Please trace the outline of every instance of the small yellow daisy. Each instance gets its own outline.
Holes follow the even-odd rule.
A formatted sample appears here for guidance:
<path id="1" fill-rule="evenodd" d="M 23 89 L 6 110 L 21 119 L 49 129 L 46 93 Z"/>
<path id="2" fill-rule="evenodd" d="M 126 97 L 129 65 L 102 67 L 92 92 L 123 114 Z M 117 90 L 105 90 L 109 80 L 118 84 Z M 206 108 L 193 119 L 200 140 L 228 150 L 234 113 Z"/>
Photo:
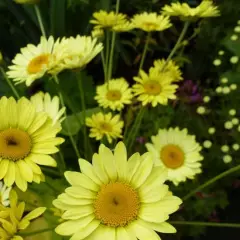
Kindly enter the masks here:
<path id="1" fill-rule="evenodd" d="M 97 94 L 95 97 L 101 107 L 105 108 L 109 108 L 108 107 L 112 110 L 117 110 L 119 111 L 123 109 L 125 104 L 129 104 L 131 103 L 132 95 L 131 88 L 130 90 L 129 85 L 127 82 L 124 78 L 119 78 L 117 79 L 113 79 L 102 85 L 97 87 Z"/>
<path id="2" fill-rule="evenodd" d="M 172 25 L 170 22 L 169 17 L 167 16 L 168 17 L 156 14 L 158 13 L 149 13 L 145 12 L 143 13 L 134 15 L 132 19 L 133 26 L 136 28 L 141 29 L 148 32 L 155 31 L 162 31 L 166 29 L 171 27 Z"/>
<path id="3" fill-rule="evenodd" d="M 126 32 L 130 31 L 134 29 L 134 27 L 133 23 L 129 21 L 125 21 L 124 23 L 116 25 L 112 27 L 112 30 L 116 32 Z"/>
<path id="4" fill-rule="evenodd" d="M 29 44 L 25 47 L 20 49 L 21 53 L 18 53 L 12 61 L 14 65 L 9 66 L 9 70 L 6 75 L 14 81 L 14 82 L 19 83 L 25 82 L 27 86 L 30 86 L 35 80 L 40 78 L 44 76 L 44 74 L 48 71 L 52 64 L 53 59 L 51 53 L 52 55 L 52 50 L 54 45 L 54 41 L 53 37 L 49 37 L 49 39 L 44 38 L 46 37 L 41 37 L 40 43 L 36 46 L 32 44 Z"/>
<path id="5" fill-rule="evenodd" d="M 0 123 L 0 180 L 3 179 L 5 184 L 9 187 L 16 183 L 17 187 L 26 192 L 28 182 L 33 182 L 40 183 L 40 181 L 45 180 L 39 165 L 51 166 L 54 167 L 57 165 L 55 160 L 49 155 L 58 152 L 58 148 L 55 146 L 62 143 L 64 139 L 56 137 L 56 135 L 61 129 L 57 125 L 53 125 L 51 120 L 45 112 L 37 112 L 33 104 L 25 98 L 21 98 L 17 103 L 12 97 L 10 98 L 2 97 L 0 100 L 0 114 L 2 116 Z"/>
<path id="6" fill-rule="evenodd" d="M 98 54 L 102 51 L 103 47 L 102 43 L 97 43 L 97 38 L 93 38 L 89 36 L 83 36 L 77 35 L 76 37 L 64 38 L 60 41 L 56 41 L 53 51 L 54 64 L 50 70 L 49 73 L 53 75 L 56 75 L 62 71 L 66 69 L 78 69 L 82 68 L 86 65 Z"/>
<path id="7" fill-rule="evenodd" d="M 112 11 L 110 12 L 109 13 L 103 10 L 98 11 L 100 12 L 96 12 L 93 14 L 93 18 L 95 19 L 90 20 L 90 23 L 95 25 L 95 28 L 111 28 L 114 26 L 121 25 L 126 23 L 127 17 L 125 14 L 120 13 L 116 13 Z"/>
<path id="8" fill-rule="evenodd" d="M 161 73 L 156 69 L 151 71 L 150 71 L 149 75 L 142 70 L 140 70 L 139 74 L 141 75 L 138 77 L 134 77 L 134 79 L 137 83 L 133 85 L 133 92 L 135 96 L 138 96 L 138 100 L 141 101 L 143 106 L 148 105 L 146 104 L 151 103 L 153 107 L 157 106 L 157 104 L 161 104 L 165 105 L 168 103 L 168 99 L 174 99 L 176 98 L 175 93 L 178 86 L 171 83 L 172 79 L 170 75 L 166 73 Z"/>
<path id="9" fill-rule="evenodd" d="M 51 97 L 49 93 L 46 93 L 40 92 L 31 97 L 30 101 L 32 102 L 36 109 L 36 112 L 46 112 L 53 122 L 53 125 L 57 123 L 61 123 L 65 118 L 63 115 L 65 111 L 65 107 L 64 107 L 59 110 L 59 98 L 58 96 L 54 96 L 51 100 Z"/>
<path id="10" fill-rule="evenodd" d="M 5 240 L 23 240 L 23 238 L 19 235 L 18 234 L 23 230 L 24 230 L 30 225 L 31 221 L 37 218 L 45 212 L 46 208 L 44 207 L 40 207 L 35 209 L 27 214 L 25 214 L 25 204 L 24 202 L 18 203 L 18 198 L 16 192 L 12 190 L 10 194 L 10 207 L 6 208 L 2 211 L 0 212 L 2 213 L 0 217 L 0 239 Z"/>
<path id="11" fill-rule="evenodd" d="M 187 178 L 194 179 L 195 175 L 202 172 L 200 162 L 203 158 L 200 153 L 202 148 L 196 141 L 194 136 L 188 134 L 187 129 L 179 130 L 179 128 L 172 128 L 168 129 L 159 129 L 158 135 L 152 137 L 152 143 L 147 143 L 146 146 L 148 150 L 151 154 L 155 161 L 155 165 L 163 168 L 168 170 L 168 180 L 172 181 L 176 186 L 181 182 L 185 182 Z"/>
<path id="12" fill-rule="evenodd" d="M 165 15 L 174 16 L 178 16 L 184 18 L 182 19 L 189 18 L 198 18 L 215 17 L 220 15 L 220 13 L 217 6 L 214 6 L 212 1 L 208 0 L 204 0 L 206 1 L 202 1 L 197 7 L 193 8 L 192 8 L 186 3 L 182 3 L 176 2 L 178 3 L 173 3 L 170 5 L 165 5 L 163 8 L 162 13 Z"/>
<path id="13" fill-rule="evenodd" d="M 151 239 L 160 240 L 159 236 L 155 231 L 163 233 L 175 233 L 176 229 L 166 221 L 170 214 L 178 210 L 179 206 L 182 202 L 180 198 L 173 196 L 164 183 L 167 176 L 166 171 L 159 167 L 154 167 L 152 158 L 148 153 L 141 155 L 138 153 L 133 154 L 128 161 L 126 146 L 121 142 L 114 148 L 114 153 L 108 148 L 100 144 L 99 153 L 94 153 L 92 164 L 83 159 L 79 159 L 79 163 L 82 173 L 69 171 L 65 172 L 65 176 L 70 185 L 53 203 L 58 208 L 64 211 L 62 217 L 65 221 L 57 226 L 55 230 L 58 234 L 65 236 L 71 236 L 70 240 L 104 239 L 109 240 L 134 240 L 138 239 L 145 240 Z"/>
<path id="14" fill-rule="evenodd" d="M 113 139 L 122 138 L 122 130 L 124 123 L 124 122 L 120 120 L 120 115 L 117 115 L 113 116 L 112 113 L 102 114 L 104 113 L 100 112 L 92 115 L 91 118 L 87 118 L 86 121 L 86 125 L 91 128 L 90 131 L 90 135 L 88 135 L 92 138 L 96 138 L 96 140 L 101 140 L 105 135 L 109 143 L 111 143 Z"/>
<path id="15" fill-rule="evenodd" d="M 167 73 L 172 77 L 172 81 L 175 82 L 181 81 L 183 80 L 182 76 L 182 72 L 180 70 L 178 65 L 172 60 L 168 61 L 167 65 L 165 59 L 159 59 L 154 61 L 154 69 L 158 69 L 158 71 L 162 72 Z M 151 72 L 153 68 L 151 68 L 150 70 Z"/>

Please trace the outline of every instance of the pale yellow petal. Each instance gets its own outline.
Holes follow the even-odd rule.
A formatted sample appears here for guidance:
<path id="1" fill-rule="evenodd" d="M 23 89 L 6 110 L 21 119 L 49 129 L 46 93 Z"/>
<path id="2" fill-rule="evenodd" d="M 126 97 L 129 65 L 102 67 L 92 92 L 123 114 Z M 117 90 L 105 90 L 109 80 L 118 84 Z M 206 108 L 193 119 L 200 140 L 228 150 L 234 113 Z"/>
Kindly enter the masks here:
<path id="1" fill-rule="evenodd" d="M 38 217 L 43 214 L 46 210 L 46 207 L 39 207 L 35 209 L 26 215 L 23 219 L 28 220 L 29 220 L 29 221 Z"/>
<path id="2" fill-rule="evenodd" d="M 160 236 L 153 230 L 145 227 L 141 225 L 137 222 L 133 224 L 134 229 L 137 237 L 139 240 L 160 240 Z"/>
<path id="3" fill-rule="evenodd" d="M 118 174 L 118 178 L 121 180 L 126 180 L 127 172 L 127 151 L 125 146 L 123 142 L 119 142 L 116 146 L 114 152 L 114 156 L 116 163 L 117 170 Z"/>
<path id="4" fill-rule="evenodd" d="M 27 189 L 27 182 L 22 176 L 20 173 L 19 167 L 17 165 L 15 168 L 15 180 L 17 187 L 23 191 L 24 193 Z"/>
<path id="5" fill-rule="evenodd" d="M 29 157 L 34 163 L 41 165 L 47 166 L 56 167 L 57 165 L 56 161 L 50 156 L 49 155 L 41 154 L 32 153 Z"/>
<path id="6" fill-rule="evenodd" d="M 29 167 L 29 165 L 23 160 L 18 160 L 16 163 L 18 166 L 20 173 L 23 178 L 24 179 L 28 182 L 32 182 L 33 180 L 33 173 L 31 167 Z"/>
<path id="7" fill-rule="evenodd" d="M 6 159 L 0 161 L 0 179 L 4 178 L 8 170 L 9 162 L 9 160 L 4 160 Z"/>
<path id="8" fill-rule="evenodd" d="M 12 186 L 15 180 L 15 163 L 11 161 L 9 161 L 8 168 L 7 172 L 4 178 L 4 182 L 8 187 Z"/>

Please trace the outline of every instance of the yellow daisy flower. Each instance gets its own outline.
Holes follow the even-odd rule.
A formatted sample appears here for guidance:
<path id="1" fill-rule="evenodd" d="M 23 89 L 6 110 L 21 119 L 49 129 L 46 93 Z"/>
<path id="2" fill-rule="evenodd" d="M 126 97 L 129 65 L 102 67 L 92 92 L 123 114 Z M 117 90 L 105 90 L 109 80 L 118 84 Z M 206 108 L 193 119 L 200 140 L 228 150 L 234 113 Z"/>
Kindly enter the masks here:
<path id="1" fill-rule="evenodd" d="M 129 21 L 125 21 L 124 23 L 116 25 L 112 27 L 112 30 L 116 32 L 126 32 L 130 31 L 134 29 L 134 27 L 133 23 Z"/>
<path id="2" fill-rule="evenodd" d="M 178 3 L 173 3 L 170 5 L 165 5 L 163 8 L 162 12 L 164 15 L 175 16 L 183 17 L 183 19 L 188 18 L 198 18 L 215 17 L 220 15 L 220 13 L 217 6 L 214 6 L 212 1 L 208 0 L 204 1 L 202 1 L 197 7 L 193 8 L 192 8 L 186 3 L 182 3 L 176 2 Z"/>
<path id="3" fill-rule="evenodd" d="M 57 125 L 53 125 L 51 120 L 45 112 L 37 112 L 33 104 L 25 98 L 21 98 L 17 103 L 12 97 L 10 98 L 2 97 L 0 100 L 0 114 L 2 116 L 0 123 L 0 180 L 3 179 L 5 184 L 9 187 L 16 183 L 17 187 L 26 192 L 28 182 L 33 182 L 40 183 L 40 181 L 44 179 L 41 169 L 38 165 L 42 165 L 55 167 L 57 162 L 49 155 L 58 152 L 58 148 L 55 146 L 62 143 L 64 139 L 56 137 L 56 135 L 61 129 Z"/>
<path id="4" fill-rule="evenodd" d="M 146 104 L 151 103 L 153 107 L 157 106 L 157 104 L 161 104 L 165 105 L 168 103 L 168 99 L 174 99 L 176 98 L 175 94 L 177 86 L 177 85 L 172 84 L 172 79 L 170 75 L 166 73 L 162 73 L 160 72 L 156 69 L 149 72 L 149 75 L 142 70 L 141 69 L 139 73 L 140 77 L 134 77 L 134 79 L 137 83 L 133 85 L 133 91 L 135 96 L 138 96 L 138 100 L 141 101 L 143 106 L 148 105 Z"/>
<path id="5" fill-rule="evenodd" d="M 120 119 L 120 115 L 117 115 L 113 116 L 112 113 L 103 114 L 102 112 L 98 112 L 100 113 L 93 114 L 91 118 L 87 118 L 86 121 L 86 125 L 91 128 L 90 131 L 90 135 L 88 135 L 92 138 L 96 138 L 96 140 L 101 140 L 105 135 L 109 143 L 111 143 L 113 139 L 120 138 L 122 138 L 122 130 L 124 123 Z"/>
<path id="6" fill-rule="evenodd" d="M 5 209 L 4 212 L 8 214 L 3 218 L 1 213 L 0 222 L 0 239 L 5 240 L 23 240 L 23 238 L 17 234 L 19 233 L 19 232 L 26 229 L 30 224 L 31 220 L 38 218 L 41 215 L 45 212 L 46 208 L 44 207 L 40 207 L 35 209 L 29 213 L 24 215 L 25 209 L 25 204 L 24 202 L 18 203 L 18 198 L 16 192 L 12 190 L 10 194 L 10 207 Z"/>
<path id="7" fill-rule="evenodd" d="M 49 93 L 47 93 L 39 92 L 31 97 L 30 101 L 32 102 L 36 109 L 36 112 L 46 112 L 53 122 L 53 125 L 57 123 L 61 123 L 65 118 L 63 115 L 65 111 L 65 107 L 64 107 L 59 110 L 59 98 L 58 96 L 54 96 L 51 100 L 51 97 Z"/>
<path id="8" fill-rule="evenodd" d="M 78 69 L 83 67 L 89 63 L 94 57 L 102 51 L 103 47 L 102 43 L 97 43 L 97 38 L 93 38 L 89 36 L 83 36 L 77 35 L 76 37 L 64 38 L 60 41 L 56 41 L 53 51 L 53 56 L 55 64 L 54 65 L 49 72 L 50 74 L 55 75 L 66 69 Z"/>
<path id="9" fill-rule="evenodd" d="M 151 154 L 155 161 L 155 165 L 163 168 L 168 170 L 168 180 L 172 181 L 176 186 L 181 182 L 185 182 L 187 178 L 194 179 L 195 175 L 202 172 L 201 169 L 201 165 L 200 161 L 204 159 L 203 158 L 200 153 L 202 148 L 196 141 L 194 136 L 188 134 L 187 129 L 179 130 L 179 128 L 172 128 L 168 129 L 159 129 L 158 135 L 152 137 L 152 143 L 147 143 L 146 146 L 148 150 Z"/>
<path id="10" fill-rule="evenodd" d="M 6 75 L 14 81 L 14 82 L 19 83 L 25 82 L 28 87 L 37 79 L 43 77 L 50 67 L 52 63 L 52 55 L 51 55 L 54 44 L 54 40 L 52 36 L 48 39 L 44 38 L 46 37 L 41 37 L 40 43 L 36 46 L 32 44 L 29 44 L 25 47 L 21 49 L 21 53 L 18 53 L 12 61 L 14 65 L 9 66 L 9 70 Z"/>
<path id="11" fill-rule="evenodd" d="M 179 70 L 179 66 L 172 60 L 171 60 L 166 64 L 166 60 L 164 59 L 159 59 L 154 61 L 154 67 L 153 67 L 149 70 L 152 71 L 154 69 L 156 69 L 161 72 L 167 73 L 172 77 L 172 81 L 175 82 L 177 82 L 183 80 L 182 76 L 182 72 Z"/>
<path id="12" fill-rule="evenodd" d="M 103 10 L 98 11 L 100 12 L 95 12 L 93 15 L 94 19 L 90 20 L 90 23 L 95 25 L 95 28 L 111 28 L 114 26 L 121 25 L 125 23 L 127 18 L 128 17 L 124 14 L 120 13 L 116 13 L 112 11 L 110 12 L 109 13 Z"/>
<path id="13" fill-rule="evenodd" d="M 162 31 L 172 26 L 172 25 L 170 22 L 169 17 L 163 16 L 156 13 L 149 13 L 145 12 L 143 13 L 134 15 L 132 19 L 132 22 L 135 28 L 138 28 L 148 32 L 155 31 Z"/>
<path id="14" fill-rule="evenodd" d="M 170 214 L 178 210 L 179 206 L 182 202 L 180 198 L 171 195 L 168 189 L 168 186 L 164 184 L 167 176 L 166 172 L 161 168 L 153 166 L 153 160 L 148 153 L 142 155 L 135 153 L 127 161 L 127 152 L 124 144 L 120 141 L 115 148 L 114 153 L 108 148 L 100 144 L 99 153 L 94 154 L 92 164 L 83 159 L 79 159 L 79 163 L 82 173 L 69 171 L 65 172 L 65 176 L 70 185 L 53 203 L 56 207 L 64 211 L 62 217 L 65 221 L 58 226 L 55 230 L 58 234 L 66 236 L 71 236 L 70 240 L 101 239 L 117 240 L 124 239 L 134 240 L 137 239 L 161 239 L 155 231 L 166 233 L 175 233 L 176 229 L 167 222 Z"/>
<path id="15" fill-rule="evenodd" d="M 1 204 L 6 207 L 9 206 L 9 195 L 12 188 L 11 187 L 7 187 L 1 180 L 0 182 L 0 204 Z"/>
<path id="16" fill-rule="evenodd" d="M 104 33 L 103 29 L 96 28 L 92 30 L 91 35 L 93 38 L 103 38 L 104 37 Z"/>
<path id="17" fill-rule="evenodd" d="M 124 78 L 119 78 L 117 79 L 113 79 L 102 85 L 97 87 L 97 96 L 95 96 L 95 98 L 98 102 L 100 106 L 104 108 L 108 108 L 108 107 L 112 110 L 117 110 L 119 111 L 123 109 L 125 104 L 129 104 L 131 103 L 132 95 L 130 87 L 129 89 L 129 85 L 127 82 Z"/>

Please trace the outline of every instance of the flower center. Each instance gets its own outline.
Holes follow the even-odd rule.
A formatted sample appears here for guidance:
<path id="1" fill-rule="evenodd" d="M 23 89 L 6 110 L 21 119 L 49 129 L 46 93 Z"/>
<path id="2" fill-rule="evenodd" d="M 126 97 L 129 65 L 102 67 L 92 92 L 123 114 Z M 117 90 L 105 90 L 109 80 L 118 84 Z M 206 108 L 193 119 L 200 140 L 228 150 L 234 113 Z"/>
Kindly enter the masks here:
<path id="1" fill-rule="evenodd" d="M 156 29 L 158 25 L 155 23 L 150 22 L 146 22 L 142 24 L 144 25 L 144 27 L 149 30 L 155 30 Z"/>
<path id="2" fill-rule="evenodd" d="M 164 146 L 161 151 L 160 156 L 162 161 L 167 168 L 171 168 L 174 169 L 178 168 L 182 166 L 184 162 L 184 152 L 178 146 L 173 144 L 169 144 L 169 145 Z"/>
<path id="3" fill-rule="evenodd" d="M 14 161 L 16 161 L 25 158 L 30 152 L 32 145 L 31 139 L 29 135 L 26 132 L 19 129 L 7 129 L 0 132 L 0 157 L 4 159 L 8 159 Z"/>
<path id="4" fill-rule="evenodd" d="M 161 91 L 161 86 L 157 81 L 151 80 L 143 84 L 143 86 L 145 90 L 145 92 L 149 94 L 150 95 L 158 95 Z"/>
<path id="5" fill-rule="evenodd" d="M 30 61 L 28 65 L 27 70 L 29 74 L 35 74 L 41 71 L 44 65 L 47 65 L 49 61 L 49 54 L 43 54 L 41 55 L 40 55 L 34 58 Z"/>
<path id="6" fill-rule="evenodd" d="M 109 123 L 103 122 L 100 124 L 100 129 L 105 132 L 111 132 L 112 131 L 112 127 Z"/>
<path id="7" fill-rule="evenodd" d="M 100 220 L 104 224 L 110 227 L 116 227 L 125 226 L 129 223 L 137 218 L 139 210 L 139 206 L 140 204 L 138 195 L 136 191 L 132 187 L 127 184 L 119 182 L 111 183 L 102 186 L 99 192 L 96 200 L 94 204 L 96 218 Z"/>
<path id="8" fill-rule="evenodd" d="M 118 90 L 110 90 L 108 91 L 106 96 L 108 100 L 113 101 L 117 101 L 121 99 L 122 95 L 120 91 Z"/>

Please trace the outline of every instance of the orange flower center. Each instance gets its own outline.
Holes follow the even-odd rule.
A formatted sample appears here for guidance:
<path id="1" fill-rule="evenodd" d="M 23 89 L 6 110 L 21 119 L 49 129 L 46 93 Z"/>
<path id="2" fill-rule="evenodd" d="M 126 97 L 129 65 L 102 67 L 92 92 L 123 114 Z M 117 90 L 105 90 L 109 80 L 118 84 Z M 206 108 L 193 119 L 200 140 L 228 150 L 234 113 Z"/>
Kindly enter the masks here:
<path id="1" fill-rule="evenodd" d="M 171 144 L 169 144 L 165 146 L 161 149 L 160 156 L 161 160 L 167 168 L 176 169 L 180 167 L 184 164 L 184 157 L 185 159 L 184 153 L 177 145 Z"/>
<path id="2" fill-rule="evenodd" d="M 132 221 L 136 219 L 138 215 L 140 202 L 139 200 L 138 193 L 129 185 L 124 183 L 118 182 L 110 183 L 102 186 L 97 196 L 97 198 L 94 204 L 96 218 L 100 220 L 104 224 L 110 227 L 118 227 L 125 226 Z"/>
<path id="3" fill-rule="evenodd" d="M 27 70 L 29 74 L 35 74 L 41 71 L 45 64 L 46 65 L 47 65 L 49 61 L 49 56 L 51 55 L 47 54 L 44 54 L 40 55 L 34 58 L 30 61 L 28 65 Z"/>
<path id="4" fill-rule="evenodd" d="M 161 86 L 158 81 L 152 80 L 150 80 L 145 83 L 143 85 L 144 88 L 146 93 L 150 95 L 157 95 L 161 93 Z"/>
<path id="5" fill-rule="evenodd" d="M 113 101 L 117 101 L 121 99 L 122 95 L 120 91 L 118 90 L 110 90 L 108 91 L 106 96 L 108 100 Z"/>

